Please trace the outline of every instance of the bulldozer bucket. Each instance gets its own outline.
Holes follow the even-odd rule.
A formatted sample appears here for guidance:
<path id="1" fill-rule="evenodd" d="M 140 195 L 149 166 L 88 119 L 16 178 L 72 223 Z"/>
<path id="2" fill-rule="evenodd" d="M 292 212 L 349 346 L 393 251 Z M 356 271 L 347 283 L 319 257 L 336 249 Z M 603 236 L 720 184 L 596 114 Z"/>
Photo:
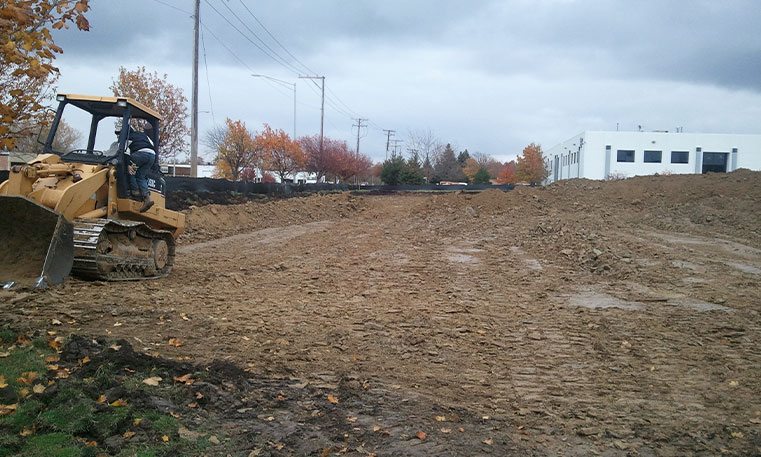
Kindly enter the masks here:
<path id="1" fill-rule="evenodd" d="M 60 214 L 25 197 L 19 196 L 0 195 L 0 287 L 10 288 L 14 285 L 42 287 L 63 282 L 70 272 L 73 264 L 74 253 L 73 238 L 73 225 Z"/>

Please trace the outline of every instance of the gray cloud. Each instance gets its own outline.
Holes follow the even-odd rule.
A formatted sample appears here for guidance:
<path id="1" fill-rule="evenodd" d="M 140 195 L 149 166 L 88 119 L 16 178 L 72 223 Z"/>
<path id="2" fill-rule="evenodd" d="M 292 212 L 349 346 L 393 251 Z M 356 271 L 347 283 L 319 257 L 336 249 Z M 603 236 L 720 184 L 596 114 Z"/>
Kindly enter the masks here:
<path id="1" fill-rule="evenodd" d="M 386 145 L 377 127 L 405 130 L 431 127 L 447 140 L 492 154 L 513 154 L 530 141 L 548 142 L 587 129 L 643 124 L 659 128 L 699 126 L 704 131 L 758 131 L 747 105 L 761 105 L 761 9 L 754 0 L 707 1 L 643 0 L 635 2 L 620 0 L 404 1 L 366 2 L 286 0 L 243 1 L 287 48 L 312 70 L 327 76 L 327 86 L 356 112 L 374 120 L 366 141 Z M 184 0 L 133 0 L 129 2 L 94 1 L 89 15 L 92 32 L 60 31 L 54 35 L 65 52 L 57 61 L 62 71 L 61 84 L 77 85 L 87 73 L 115 75 L 119 65 L 142 66 L 165 73 L 188 93 L 192 39 L 191 2 Z M 239 0 L 201 0 L 209 78 L 217 117 L 236 116 L 254 123 L 275 118 L 288 130 L 289 93 L 249 78 L 250 73 L 260 73 L 295 81 L 299 71 L 278 64 L 257 49 L 211 9 L 210 3 L 248 36 L 248 30 L 227 10 L 226 5 L 290 64 L 300 67 L 257 26 Z M 317 97 L 306 81 L 299 81 L 299 123 L 303 133 L 315 131 Z M 353 134 L 346 110 L 330 94 L 327 114 L 330 131 L 349 140 Z M 202 68 L 201 103 L 209 99 Z M 76 66 L 77 82 L 67 79 Z M 712 113 L 705 105 L 724 111 Z"/>

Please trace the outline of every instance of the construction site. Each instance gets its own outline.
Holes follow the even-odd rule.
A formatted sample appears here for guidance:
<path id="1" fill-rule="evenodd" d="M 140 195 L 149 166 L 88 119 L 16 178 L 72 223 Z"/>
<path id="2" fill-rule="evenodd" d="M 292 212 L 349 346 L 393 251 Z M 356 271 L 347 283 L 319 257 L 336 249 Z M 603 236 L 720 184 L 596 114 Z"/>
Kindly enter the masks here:
<path id="1" fill-rule="evenodd" d="M 188 225 L 177 241 L 174 269 L 167 278 L 141 281 L 90 281 L 69 277 L 63 284 L 45 289 L 17 288 L 0 291 L 0 326 L 30 335 L 64 336 L 72 377 L 94 364 L 116 363 L 118 371 L 160 366 L 171 373 L 208 372 L 208 380 L 193 384 L 195 403 L 174 399 L 171 410 L 189 428 L 212 420 L 220 426 L 214 440 L 228 444 L 224 453 L 210 450 L 204 455 L 371 455 L 384 456 L 507 455 L 621 456 L 756 455 L 761 453 L 761 219 L 761 173 L 741 170 L 726 174 L 653 176 L 606 182 L 576 179 L 545 186 L 475 192 L 327 193 L 225 204 L 207 204 L 189 197 L 181 206 Z M 106 349 L 116 341 L 121 351 Z"/>

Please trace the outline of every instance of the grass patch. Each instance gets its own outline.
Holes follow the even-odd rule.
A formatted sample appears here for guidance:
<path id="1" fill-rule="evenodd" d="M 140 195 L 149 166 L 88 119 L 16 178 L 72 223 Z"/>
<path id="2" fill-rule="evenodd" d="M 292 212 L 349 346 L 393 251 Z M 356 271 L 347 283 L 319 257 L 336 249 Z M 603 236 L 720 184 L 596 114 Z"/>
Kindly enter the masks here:
<path id="1" fill-rule="evenodd" d="M 81 360 L 86 356 L 92 359 L 86 367 L 76 364 L 58 367 L 71 369 L 70 377 L 57 379 L 54 371 L 49 371 L 45 359 L 57 353 L 48 345 L 50 338 L 46 335 L 37 338 L 21 337 L 7 329 L 0 329 L 0 351 L 5 356 L 0 358 L 0 404 L 12 407 L 4 409 L 0 406 L 0 456 L 57 457 L 135 456 L 148 457 L 195 456 L 213 450 L 214 446 L 207 438 L 213 433 L 194 435 L 189 439 L 180 437 L 179 428 L 186 427 L 180 419 L 156 410 L 149 398 L 154 396 L 166 399 L 174 405 L 185 405 L 191 400 L 186 385 L 172 383 L 173 376 L 179 376 L 163 366 L 146 370 L 130 371 L 121 359 L 112 357 L 116 354 L 88 338 L 85 344 L 96 344 L 82 353 L 83 342 L 73 346 L 80 351 L 74 357 Z M 159 375 L 163 379 L 159 386 L 147 386 L 142 380 Z M 116 406 L 109 404 L 117 399 L 127 399 L 126 405 Z M 73 360 L 69 354 L 63 360 Z M 108 396 L 104 402 L 99 396 Z"/>
<path id="2" fill-rule="evenodd" d="M 28 438 L 24 444 L 19 454 L 28 457 L 77 457 L 81 455 L 82 451 L 81 446 L 77 444 L 73 436 L 65 433 L 51 433 L 47 434 L 35 435 Z"/>
<path id="3" fill-rule="evenodd" d="M 16 334 L 11 329 L 5 328 L 0 328 L 0 345 L 5 346 L 11 345 L 16 339 Z"/>

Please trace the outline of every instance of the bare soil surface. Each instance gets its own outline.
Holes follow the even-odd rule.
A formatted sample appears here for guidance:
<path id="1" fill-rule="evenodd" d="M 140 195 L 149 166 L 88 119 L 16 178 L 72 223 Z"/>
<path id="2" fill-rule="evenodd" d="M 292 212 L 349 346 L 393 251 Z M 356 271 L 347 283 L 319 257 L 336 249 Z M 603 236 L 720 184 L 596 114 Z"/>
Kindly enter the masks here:
<path id="1" fill-rule="evenodd" d="M 188 209 L 189 230 L 181 239 L 172 276 L 144 283 L 95 283 L 75 280 L 46 291 L 3 292 L 0 296 L 0 323 L 20 330 L 33 329 L 125 339 L 139 352 L 203 366 L 230 378 L 227 401 L 204 406 L 227 417 L 231 439 L 251 436 L 252 444 L 239 455 L 328 455 L 333 451 L 349 455 L 603 455 L 608 456 L 755 455 L 761 451 L 761 174 L 743 170 L 723 175 L 644 177 L 606 183 L 580 180 L 503 192 L 371 196 L 336 194 L 225 206 L 211 205 Z M 257 399 L 254 406 L 240 404 L 243 397 Z M 183 343 L 177 347 L 167 343 L 175 337 Z M 220 362 L 238 368 L 223 371 Z"/>

